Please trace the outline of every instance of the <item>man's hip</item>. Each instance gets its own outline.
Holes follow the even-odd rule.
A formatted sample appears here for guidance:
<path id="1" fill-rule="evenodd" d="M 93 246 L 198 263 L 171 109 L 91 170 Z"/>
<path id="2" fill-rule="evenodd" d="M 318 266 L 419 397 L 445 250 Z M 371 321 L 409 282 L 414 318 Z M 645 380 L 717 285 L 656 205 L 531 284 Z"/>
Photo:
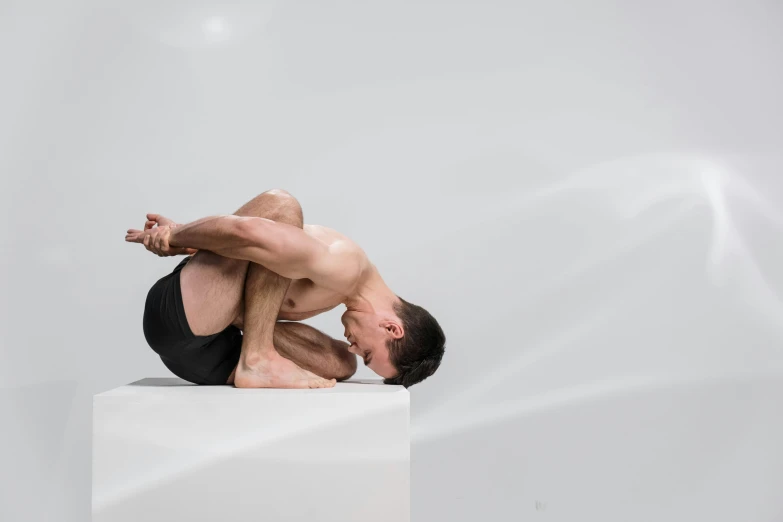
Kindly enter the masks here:
<path id="1" fill-rule="evenodd" d="M 183 304 L 180 281 L 181 270 L 191 258 L 187 256 L 171 273 L 164 276 L 153 285 L 146 298 L 143 321 L 143 327 L 145 338 L 148 344 L 160 357 L 170 371 L 181 378 L 197 384 L 225 384 L 239 360 L 242 341 L 241 331 L 233 325 L 218 333 L 206 336 L 198 336 L 193 334 L 187 321 Z"/>

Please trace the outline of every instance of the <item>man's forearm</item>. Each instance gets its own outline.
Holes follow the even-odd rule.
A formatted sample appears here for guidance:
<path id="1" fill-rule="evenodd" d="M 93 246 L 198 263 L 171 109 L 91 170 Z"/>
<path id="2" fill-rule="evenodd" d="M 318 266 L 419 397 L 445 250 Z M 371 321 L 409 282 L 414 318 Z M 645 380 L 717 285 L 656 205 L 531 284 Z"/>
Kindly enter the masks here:
<path id="1" fill-rule="evenodd" d="M 170 230 L 169 243 L 172 247 L 180 247 L 211 251 L 221 256 L 249 261 L 263 266 L 279 275 L 289 279 L 299 279 L 307 276 L 307 262 L 316 253 L 320 253 L 326 247 L 306 234 L 298 227 L 264 218 L 227 215 L 204 218 L 185 225 L 176 226 Z"/>
<path id="2" fill-rule="evenodd" d="M 225 251 L 229 251 L 244 247 L 248 241 L 241 231 L 239 224 L 243 218 L 238 216 L 228 215 L 218 215 L 200 219 L 187 224 L 178 225 L 172 228 L 169 240 L 169 244 L 173 247 L 193 248 L 199 250 L 208 250 L 219 254 Z"/>
<path id="3" fill-rule="evenodd" d="M 334 339 L 314 328 L 300 322 L 277 322 L 275 326 L 273 343 L 279 354 L 289 359 L 301 367 L 327 379 L 345 380 L 355 373 L 357 366 L 356 356 L 347 350 L 348 344 Z"/>

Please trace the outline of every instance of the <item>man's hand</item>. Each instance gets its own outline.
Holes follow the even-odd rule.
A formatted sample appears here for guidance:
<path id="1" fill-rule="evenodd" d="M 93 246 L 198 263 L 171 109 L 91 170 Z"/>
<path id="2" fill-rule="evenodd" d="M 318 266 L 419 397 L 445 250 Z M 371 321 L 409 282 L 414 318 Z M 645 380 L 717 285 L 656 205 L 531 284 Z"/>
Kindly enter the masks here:
<path id="1" fill-rule="evenodd" d="M 146 215 L 147 220 L 145 223 L 145 230 L 152 228 L 156 225 L 159 226 L 179 226 L 174 221 L 159 214 L 150 213 Z"/>
<path id="2" fill-rule="evenodd" d="M 145 223 L 144 230 L 128 229 L 125 239 L 127 242 L 142 243 L 146 249 L 161 257 L 180 255 L 188 255 L 193 254 L 198 250 L 190 248 L 184 248 L 172 247 L 169 245 L 171 229 L 178 226 L 174 221 L 158 214 L 147 214 L 147 220 Z"/>

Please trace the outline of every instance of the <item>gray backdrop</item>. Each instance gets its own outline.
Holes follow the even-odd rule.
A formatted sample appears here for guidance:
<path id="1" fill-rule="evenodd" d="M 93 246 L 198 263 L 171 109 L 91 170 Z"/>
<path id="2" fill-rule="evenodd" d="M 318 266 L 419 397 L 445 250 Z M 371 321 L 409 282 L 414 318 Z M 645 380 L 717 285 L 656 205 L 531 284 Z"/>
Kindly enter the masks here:
<path id="1" fill-rule="evenodd" d="M 91 395 L 143 377 L 169 375 L 141 335 L 141 312 L 148 287 L 177 263 L 123 242 L 125 229 L 142 227 L 145 212 L 159 212 L 181 222 L 233 210 L 270 187 L 285 187 L 302 201 L 306 221 L 337 228 L 362 245 L 398 294 L 431 310 L 448 334 L 447 354 L 438 375 L 412 389 L 412 520 L 778 521 L 783 519 L 783 421 L 779 406 L 783 391 L 783 210 L 783 102 L 783 9 L 778 1 L 688 2 L 358 1 L 34 1 L 0 2 L 0 155 L 2 226 L 0 520 L 85 520 L 89 519 Z M 309 322 L 335 336 L 342 333 L 336 310 Z"/>

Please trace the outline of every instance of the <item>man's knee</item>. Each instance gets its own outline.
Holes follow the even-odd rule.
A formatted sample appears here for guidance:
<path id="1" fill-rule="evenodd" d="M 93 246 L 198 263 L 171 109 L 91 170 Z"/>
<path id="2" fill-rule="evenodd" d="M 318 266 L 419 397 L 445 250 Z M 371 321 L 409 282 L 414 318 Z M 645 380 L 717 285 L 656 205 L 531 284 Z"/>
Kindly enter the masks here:
<path id="1" fill-rule="evenodd" d="M 350 358 L 341 355 L 337 356 L 333 355 L 325 362 L 317 367 L 309 370 L 326 379 L 335 379 L 338 381 L 343 381 L 352 377 L 357 371 L 357 366 L 356 356 L 349 353 Z"/>
<path id="2" fill-rule="evenodd" d="M 295 197 L 288 192 L 282 189 L 272 189 L 262 193 L 246 204 L 236 212 L 236 215 L 262 217 L 302 228 L 303 224 L 303 214 L 301 206 Z"/>
<path id="3" fill-rule="evenodd" d="M 351 358 L 341 358 L 334 376 L 331 378 L 335 378 L 338 381 L 342 381 L 346 380 L 350 378 L 356 373 L 357 369 L 357 362 L 356 357 L 351 354 Z"/>
<path id="4" fill-rule="evenodd" d="M 266 195 L 270 197 L 293 198 L 295 197 L 287 191 L 283 189 L 275 189 L 271 189 L 266 191 L 261 194 Z"/>
<path id="5" fill-rule="evenodd" d="M 302 228 L 303 224 L 303 212 L 301 206 L 296 198 L 288 192 L 282 189 L 272 189 L 263 193 L 262 195 L 272 200 L 272 209 L 268 218 L 274 220 Z"/>

